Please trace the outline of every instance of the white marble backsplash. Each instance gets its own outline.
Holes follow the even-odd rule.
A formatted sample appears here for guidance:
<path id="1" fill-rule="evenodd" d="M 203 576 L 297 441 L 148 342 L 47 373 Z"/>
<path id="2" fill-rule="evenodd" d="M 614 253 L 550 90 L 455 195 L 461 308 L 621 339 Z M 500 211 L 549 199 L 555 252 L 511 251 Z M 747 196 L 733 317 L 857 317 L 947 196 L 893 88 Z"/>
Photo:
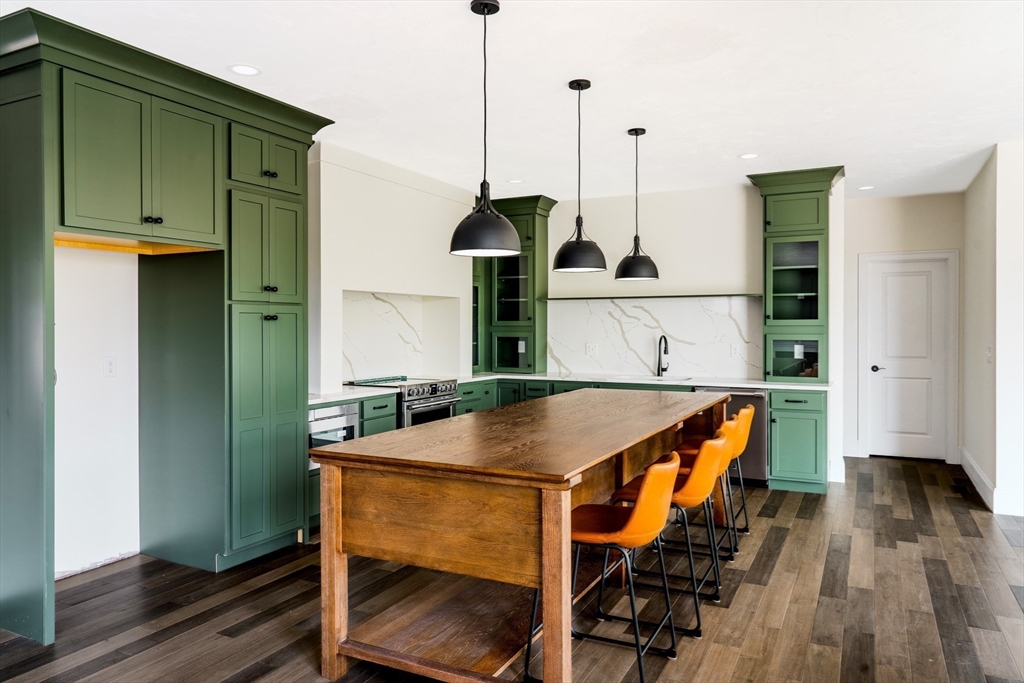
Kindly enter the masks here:
<path id="1" fill-rule="evenodd" d="M 668 377 L 697 377 L 763 378 L 763 300 L 759 297 L 727 297 L 634 298 L 549 301 L 548 306 L 548 371 L 565 375 L 595 373 L 656 374 L 658 338 L 664 334 L 669 340 Z M 596 353 L 588 354 L 588 345 L 596 345 Z"/>
<path id="2" fill-rule="evenodd" d="M 344 381 L 396 375 L 423 376 L 423 298 L 418 296 L 345 290 L 342 296 Z"/>

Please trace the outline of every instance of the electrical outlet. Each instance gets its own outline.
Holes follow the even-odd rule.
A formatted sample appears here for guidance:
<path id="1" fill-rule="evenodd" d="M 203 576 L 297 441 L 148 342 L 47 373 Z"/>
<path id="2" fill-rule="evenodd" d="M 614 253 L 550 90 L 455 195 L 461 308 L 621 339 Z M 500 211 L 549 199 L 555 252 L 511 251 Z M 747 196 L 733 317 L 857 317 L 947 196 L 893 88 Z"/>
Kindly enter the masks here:
<path id="1" fill-rule="evenodd" d="M 596 357 L 598 354 L 598 344 L 593 342 L 587 342 L 585 345 L 585 355 L 592 357 Z"/>
<path id="2" fill-rule="evenodd" d="M 739 346 L 738 344 L 731 344 L 731 357 L 737 357 L 740 355 Z"/>
<path id="3" fill-rule="evenodd" d="M 117 377 L 117 361 L 116 356 L 105 356 L 103 360 L 102 369 L 102 376 L 105 378 Z"/>

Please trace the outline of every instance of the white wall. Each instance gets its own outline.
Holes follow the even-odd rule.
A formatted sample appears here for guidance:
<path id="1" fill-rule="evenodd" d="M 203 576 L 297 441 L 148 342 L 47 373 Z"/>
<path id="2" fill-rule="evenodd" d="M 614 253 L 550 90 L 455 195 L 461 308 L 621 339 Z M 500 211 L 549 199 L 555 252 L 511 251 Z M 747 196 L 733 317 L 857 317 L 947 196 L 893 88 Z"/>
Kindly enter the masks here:
<path id="1" fill-rule="evenodd" d="M 656 374 L 658 338 L 663 334 L 669 339 L 668 376 L 710 378 L 763 379 L 763 300 L 759 297 L 636 298 L 551 301 L 548 306 L 548 371 L 567 375 L 606 374 Z M 587 344 L 595 344 L 596 354 L 587 355 Z"/>
<path id="2" fill-rule="evenodd" d="M 1019 140 L 997 145 L 995 286 L 996 290 L 995 347 L 996 393 L 996 488 L 994 494 L 994 511 L 1004 514 L 1024 515 L 1024 141 Z"/>
<path id="3" fill-rule="evenodd" d="M 583 200 L 584 230 L 604 251 L 608 268 L 605 272 L 588 274 L 549 273 L 549 297 L 609 297 L 630 298 L 660 295 L 703 295 L 760 294 L 763 290 L 762 202 L 757 188 L 750 185 L 742 187 L 723 187 L 640 195 L 639 211 L 641 245 L 659 267 L 660 280 L 645 282 L 616 282 L 613 273 L 620 259 L 631 250 L 634 230 L 634 199 L 633 195 Z M 573 234 L 577 209 L 575 199 L 559 201 L 552 210 L 549 220 L 549 267 L 559 246 Z"/>
<path id="4" fill-rule="evenodd" d="M 840 309 L 833 307 L 832 312 L 844 322 L 844 365 L 841 378 L 833 373 L 833 378 L 841 381 L 844 406 L 844 433 L 843 454 L 856 457 L 859 452 L 858 413 L 858 337 L 859 333 L 858 316 L 859 297 L 858 276 L 860 254 L 937 250 L 962 250 L 964 234 L 964 196 L 961 192 L 907 197 L 852 198 L 847 201 L 845 216 L 846 225 L 843 254 L 845 273 L 842 281 L 846 304 Z M 833 353 L 830 358 L 834 359 L 838 356 Z"/>
<path id="5" fill-rule="evenodd" d="M 327 143 L 315 143 L 309 157 L 310 204 L 310 392 L 323 394 L 339 390 L 345 379 L 343 292 L 348 290 L 458 299 L 457 315 L 451 305 L 438 302 L 432 307 L 452 330 L 447 336 L 435 328 L 435 338 L 445 338 L 447 354 L 456 349 L 459 375 L 471 375 L 472 259 L 448 254 L 452 230 L 474 207 L 473 193 Z M 447 358 L 432 358 L 439 344 L 425 347 L 424 372 L 435 372 L 452 368 Z"/>
<path id="6" fill-rule="evenodd" d="M 138 313 L 137 255 L 101 251 L 55 248 L 55 365 L 58 377 L 55 392 L 55 568 L 58 577 L 139 552 Z M 116 356 L 116 377 L 103 377 L 103 361 L 105 356 Z"/>
<path id="7" fill-rule="evenodd" d="M 995 418 L 995 375 L 994 352 L 995 348 L 996 296 L 996 159 L 994 153 L 966 190 L 964 202 L 964 246 L 962 294 L 963 302 L 961 367 L 961 457 L 963 466 L 972 476 L 979 491 L 991 490 L 996 483 Z"/>

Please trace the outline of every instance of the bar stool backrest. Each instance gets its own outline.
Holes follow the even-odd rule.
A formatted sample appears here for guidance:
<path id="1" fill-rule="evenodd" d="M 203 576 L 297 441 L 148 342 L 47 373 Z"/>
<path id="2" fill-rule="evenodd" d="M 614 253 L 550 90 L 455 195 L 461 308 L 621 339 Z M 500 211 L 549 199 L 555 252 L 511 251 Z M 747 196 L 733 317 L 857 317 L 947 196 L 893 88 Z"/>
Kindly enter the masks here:
<path id="1" fill-rule="evenodd" d="M 668 457 L 663 458 L 648 468 L 643 476 L 642 482 L 629 518 L 617 537 L 618 544 L 627 548 L 638 547 L 652 542 L 663 530 L 669 514 L 673 498 L 673 491 L 678 473 L 680 461 L 678 454 L 674 452 Z"/>
<path id="2" fill-rule="evenodd" d="M 690 508 L 701 504 L 711 495 L 717 479 L 723 470 L 723 462 L 726 468 L 732 457 L 732 445 L 724 429 L 719 429 L 716 433 L 714 439 L 705 440 L 701 446 L 690 473 L 682 487 L 676 491 L 673 497 L 673 503 L 682 508 Z M 723 423 L 723 427 L 729 423 Z"/>
<path id="3" fill-rule="evenodd" d="M 733 443 L 734 447 L 733 458 L 738 458 L 745 451 L 751 430 L 752 422 L 755 412 L 754 405 L 748 404 L 737 413 L 732 419 L 737 422 L 738 426 L 734 435 Z"/>
<path id="4" fill-rule="evenodd" d="M 735 450 L 741 424 L 738 418 L 735 416 L 731 419 L 727 420 L 721 424 L 715 438 L 721 435 L 725 437 L 727 442 L 727 451 L 728 455 L 719 463 L 719 469 L 716 476 L 721 476 L 727 471 L 733 456 L 737 451 Z"/>

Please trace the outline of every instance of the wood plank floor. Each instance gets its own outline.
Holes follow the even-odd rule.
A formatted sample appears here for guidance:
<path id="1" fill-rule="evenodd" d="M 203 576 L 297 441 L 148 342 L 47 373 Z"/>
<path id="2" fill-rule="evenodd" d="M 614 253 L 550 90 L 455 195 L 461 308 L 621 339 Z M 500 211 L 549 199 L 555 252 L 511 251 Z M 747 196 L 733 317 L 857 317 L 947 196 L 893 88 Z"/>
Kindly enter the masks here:
<path id="1" fill-rule="evenodd" d="M 854 681 L 984 683 L 1021 682 L 1024 669 L 1024 519 L 988 513 L 960 468 L 939 463 L 875 458 L 847 461 L 847 485 L 831 485 L 827 495 L 750 491 L 751 533 L 741 537 L 741 554 L 724 568 L 724 600 L 704 605 L 704 638 L 681 640 L 678 659 L 645 658 L 648 682 Z M 319 555 L 314 544 L 287 549 L 218 575 L 139 556 L 60 581 L 57 585 L 57 643 L 47 648 L 0 630 L 0 681 L 188 682 L 323 681 L 319 676 Z M 423 570 L 362 558 L 351 558 L 352 618 L 361 620 L 381 611 L 425 582 Z M 632 650 L 577 640 L 573 656 L 576 680 L 603 683 L 639 680 Z M 577 607 L 576 628 L 622 637 L 628 633 L 623 623 L 594 621 L 592 598 Z M 375 666 L 359 663 L 344 680 L 348 683 L 425 680 Z M 615 611 L 628 609 L 622 591 L 609 591 L 605 603 Z M 639 591 L 647 616 L 657 616 L 660 603 Z M 676 599 L 677 621 L 693 614 L 685 598 Z M 520 679 L 523 667 L 521 656 L 502 676 Z"/>

